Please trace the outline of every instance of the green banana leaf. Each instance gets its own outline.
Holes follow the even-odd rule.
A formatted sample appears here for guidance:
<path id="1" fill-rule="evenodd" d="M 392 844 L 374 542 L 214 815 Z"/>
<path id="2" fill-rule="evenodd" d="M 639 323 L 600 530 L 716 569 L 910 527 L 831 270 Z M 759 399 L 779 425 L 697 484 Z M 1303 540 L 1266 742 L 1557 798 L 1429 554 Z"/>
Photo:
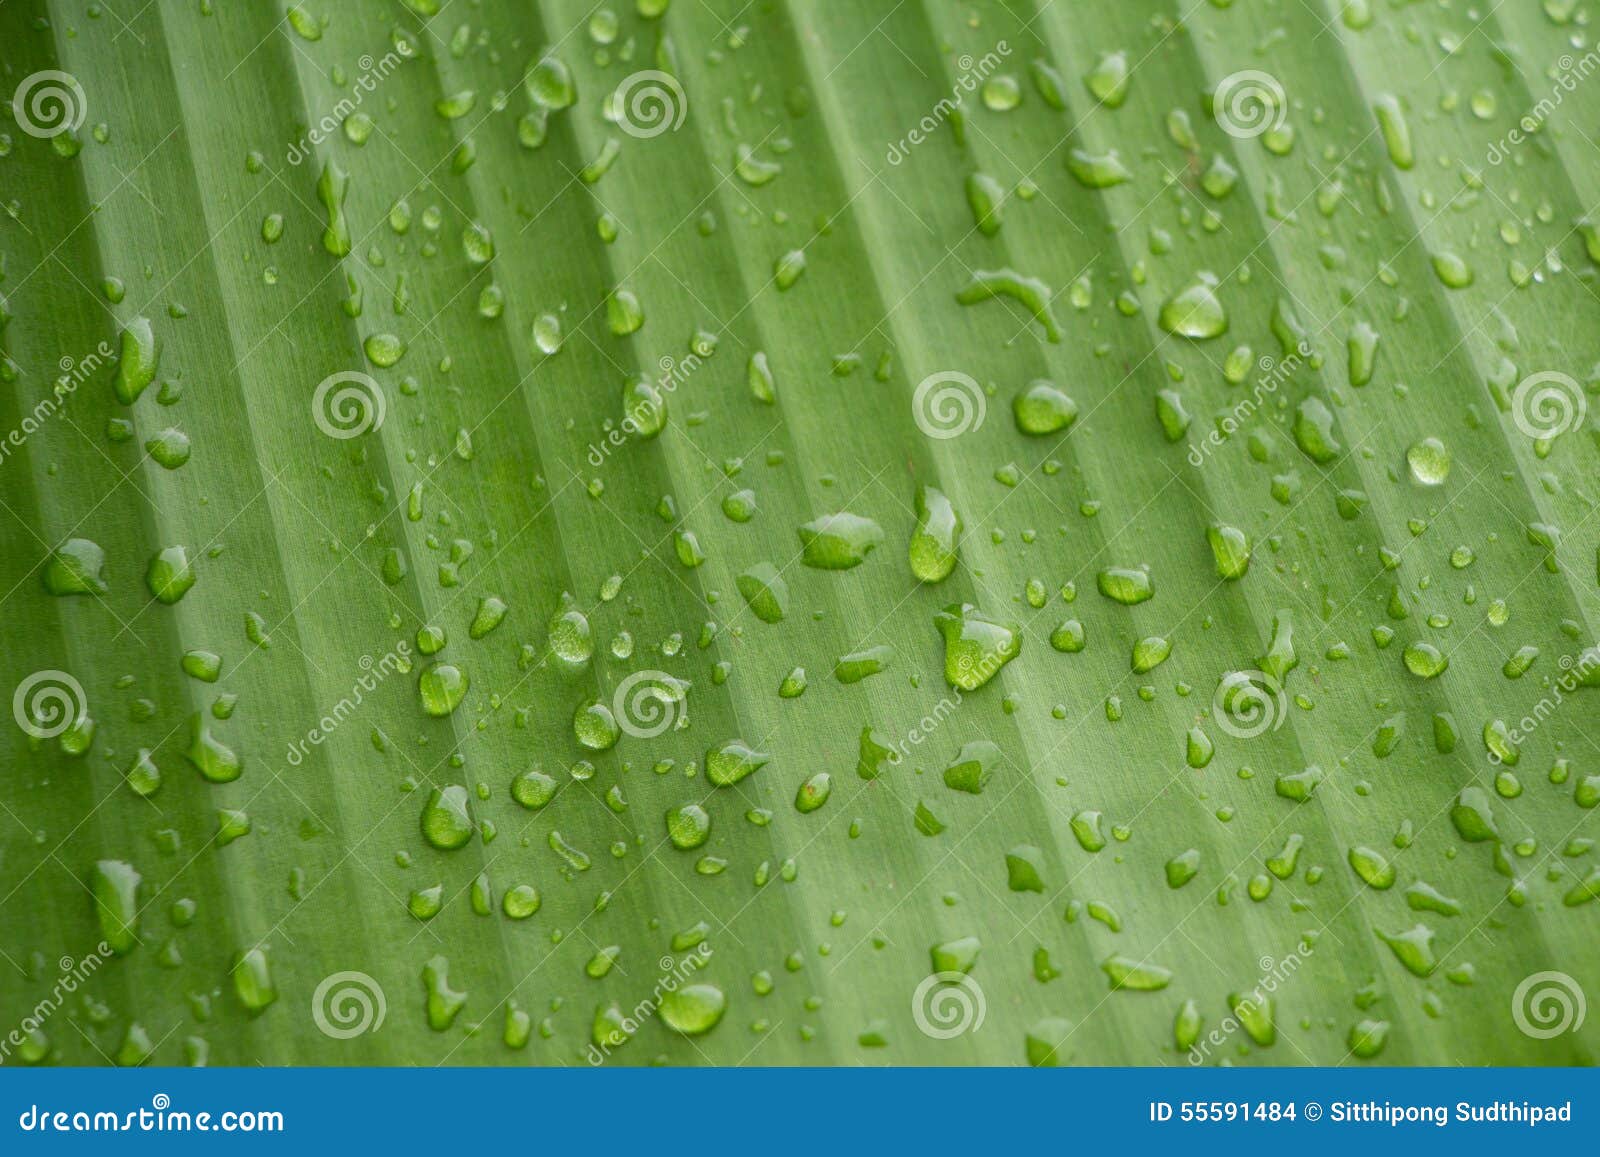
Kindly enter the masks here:
<path id="1" fill-rule="evenodd" d="M 1452 6 L 1389 1 L 625 0 L 275 2 L 14 0 L 0 7 L 0 467 L 0 687 L 13 699 L 0 753 L 0 1060 L 8 1064 L 1590 1064 L 1600 1048 L 1600 929 L 1596 423 L 1600 56 L 1583 0 Z"/>

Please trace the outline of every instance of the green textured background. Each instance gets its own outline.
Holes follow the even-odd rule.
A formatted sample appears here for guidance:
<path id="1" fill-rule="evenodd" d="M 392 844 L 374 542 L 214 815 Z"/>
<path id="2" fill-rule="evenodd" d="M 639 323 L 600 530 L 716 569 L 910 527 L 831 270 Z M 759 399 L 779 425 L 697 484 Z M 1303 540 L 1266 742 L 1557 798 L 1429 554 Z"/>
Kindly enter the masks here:
<path id="1" fill-rule="evenodd" d="M 40 68 L 70 71 L 89 102 L 76 156 L 0 121 L 2 428 L 17 429 L 58 373 L 140 314 L 153 319 L 177 401 L 118 406 L 104 368 L 0 466 L 0 690 L 51 667 L 82 682 L 98 732 L 80 759 L 7 724 L 0 742 L 0 1034 L 18 1024 L 100 937 L 86 882 L 96 859 L 127 859 L 144 875 L 140 940 L 44 1022 L 52 1063 L 106 1063 L 138 1024 L 162 1063 L 258 1064 L 581 1063 L 596 1005 L 648 994 L 674 932 L 706 920 L 728 1013 L 709 1035 L 686 1040 L 651 1017 L 613 1063 L 1023 1063 L 1025 1032 L 1047 1018 L 1074 1064 L 1182 1064 L 1171 1022 L 1186 998 L 1217 1028 L 1238 992 L 1311 937 L 1304 965 L 1275 995 L 1277 1043 L 1259 1049 L 1235 1032 L 1208 1062 L 1350 1064 L 1349 1028 L 1368 1017 L 1390 1023 L 1382 1064 L 1589 1063 L 1600 1041 L 1600 1016 L 1549 1040 L 1516 1031 L 1512 992 L 1541 969 L 1600 993 L 1599 905 L 1562 903 L 1595 869 L 1595 813 L 1574 802 L 1600 765 L 1593 691 L 1582 690 L 1522 745 L 1520 798 L 1495 801 L 1515 879 L 1448 822 L 1457 791 L 1492 782 L 1482 725 L 1528 711 L 1567 657 L 1596 639 L 1596 441 L 1590 428 L 1538 448 L 1504 410 L 1517 380 L 1546 369 L 1586 382 L 1600 358 L 1600 307 L 1581 225 L 1600 195 L 1594 80 L 1560 88 L 1589 32 L 1587 3 L 1372 3 L 1365 28 L 1335 0 L 994 3 L 678 0 L 657 20 L 614 0 L 622 30 L 601 61 L 581 3 L 308 3 L 323 35 L 307 41 L 268 3 L 7 0 L 0 8 L 0 68 L 7 92 Z M 868 783 L 854 772 L 861 728 L 899 737 L 946 695 L 934 611 L 963 600 L 1024 624 L 1023 653 L 899 766 Z M 508 798 L 510 777 L 536 763 L 558 776 L 578 757 L 571 712 L 645 667 L 690 680 L 688 727 L 646 742 L 627 737 L 537 815 Z M 1250 424 L 1274 449 L 1260 462 L 1237 435 L 1197 469 L 1155 421 L 1155 391 L 1178 389 L 1199 433 L 1248 394 L 1219 371 L 1234 346 L 1279 357 L 1274 315 L 1294 314 L 1317 350 Z M 375 660 L 426 623 L 442 625 L 473 690 L 447 721 L 422 716 L 413 675 L 391 679 L 298 768 L 283 756 Z M 1256 666 L 1284 610 L 1299 649 L 1286 724 L 1252 741 L 1228 738 L 1206 718 L 1221 673 Z M 667 432 L 588 463 L 629 377 L 684 355 L 697 328 L 719 334 L 719 349 L 673 393 Z M 935 942 L 978 936 L 984 1024 L 945 1041 L 918 1032 L 911 1007 Z M 773 754 L 766 769 L 709 799 L 718 877 L 663 842 L 662 811 L 710 792 L 685 770 L 734 735 Z M 1282 156 L 1219 130 L 1203 95 L 1241 68 L 1269 71 L 1287 91 L 1294 146 Z M 362 148 L 337 133 L 298 166 L 284 152 L 400 34 L 421 49 L 362 103 L 376 127 Z M 960 567 L 943 585 L 917 585 L 904 560 L 916 485 L 947 492 L 967 522 Z M 630 73 L 669 63 L 688 97 L 681 129 L 638 141 L 602 118 L 601 101 Z M 885 152 L 1000 43 L 1023 100 L 1006 113 L 964 96 L 964 133 L 946 123 L 895 166 Z M 796 525 L 837 508 L 876 518 L 888 537 L 862 567 L 838 574 L 796 566 Z M 417 819 L 429 783 L 487 784 L 496 839 L 444 854 L 423 843 Z M 383 428 L 350 442 L 324 437 L 310 415 L 316 384 L 345 369 L 371 371 L 388 399 Z M 912 419 L 915 384 L 952 369 L 991 387 L 983 427 L 949 440 L 926 438 Z M 388 1000 L 381 1030 L 334 1041 L 310 1015 L 317 982 L 342 969 L 370 973 Z M 579 95 L 535 150 L 518 143 L 525 72 L 548 45 L 572 69 Z M 972 271 L 1007 266 L 1048 283 L 1064 339 L 1053 345 L 1016 303 L 955 304 Z M 1160 303 L 1202 269 L 1221 277 L 1229 335 L 1187 343 L 1156 325 Z M 246 761 L 236 783 L 209 785 L 184 761 L 188 721 L 223 691 L 239 696 L 233 719 L 211 725 Z M 53 599 L 39 577 L 51 546 L 73 535 L 106 548 L 108 595 Z M 1070 437 L 1026 438 L 1011 423 L 1010 397 L 1033 377 L 1054 379 L 1081 407 Z M 591 615 L 596 658 L 576 674 L 536 660 L 563 590 Z M 1312 393 L 1329 403 L 1345 453 L 1321 467 L 1294 448 L 1292 407 Z M 760 560 L 784 569 L 792 606 L 778 626 L 745 611 L 734 576 Z M 465 890 L 486 869 L 496 888 L 535 883 L 544 907 L 526 922 L 473 914 Z M 327 253 L 316 179 L 329 160 L 349 171 L 350 254 Z M 142 579 L 151 554 L 186 544 L 199 582 L 176 607 L 151 602 Z M 981 796 L 948 791 L 938 773 L 961 744 L 982 737 L 1005 755 Z M 448 1033 L 427 1027 L 420 968 L 441 953 L 468 1004 Z M 1250 532 L 1256 557 L 1243 582 L 1219 583 L 1203 531 L 1217 519 Z M 266 950 L 279 1000 L 249 1017 L 229 977 L 239 952 Z M 1438 971 L 1415 978 L 1379 940 L 1423 920 L 1437 931 Z M 1116 147 L 1135 179 L 1099 192 L 1073 181 L 1066 154 Z M 1127 609 L 1095 593 L 1098 570 L 1149 563 L 1157 597 Z M 978 233 L 962 189 L 975 169 L 1012 191 L 996 236 Z M 1164 992 L 1112 992 L 1099 964 L 1115 953 L 1173 970 Z M 1305 837 L 1299 872 L 1256 903 L 1242 889 L 1293 832 Z M 1382 93 L 1405 107 L 1416 166 L 1392 165 L 1371 108 Z M 1405 448 L 1426 435 L 1446 441 L 1455 466 L 1436 489 L 1406 477 Z M 1113 50 L 1133 69 L 1122 107 L 1097 106 L 1082 77 Z M 1377 376 L 1352 390 L 1343 350 L 1357 320 L 1382 333 Z M 1019 843 L 1043 849 L 1045 893 L 1009 892 L 1003 854 Z M 889 671 L 850 687 L 830 675 L 840 654 L 892 645 Z M 604 299 L 619 284 L 638 294 L 648 320 L 629 338 L 608 332 Z M 1344 863 L 1357 844 L 1386 851 L 1400 884 L 1368 890 Z M 1491 165 L 1488 146 L 1557 90 L 1537 137 Z M 192 461 L 167 472 L 140 448 L 171 424 L 193 439 Z M 1068 827 L 1087 808 L 1132 834 L 1091 856 Z M 152 747 L 166 783 L 146 801 L 121 782 L 136 749 Z M 1172 638 L 1174 657 L 1146 678 L 1129 674 L 1129 647 L 1149 634 Z M 1275 796 L 1274 777 L 1315 763 L 1330 775 L 1305 805 Z M 1463 902 L 1454 919 L 1409 910 L 1404 888 L 1420 878 Z M 1425 637 L 1451 656 L 1442 678 L 1412 678 L 1400 652 Z M 509 997 L 547 1028 L 518 1051 L 500 1041 Z M 392 370 L 364 365 L 363 338 L 398 333 L 410 348 Z M 177 659 L 193 647 L 224 656 L 217 688 L 184 677 Z M 545 359 L 528 335 L 543 312 L 564 311 L 565 348 Z M 512 608 L 496 633 L 469 642 L 466 625 L 485 594 Z M 751 398 L 745 362 L 758 349 L 771 358 L 778 404 Z M 732 173 L 740 143 L 783 168 L 762 188 Z M 796 787 L 824 769 L 835 786 L 820 812 L 795 811 Z M 431 922 L 407 915 L 407 893 L 441 882 L 448 903 Z M 1066 108 L 1050 108 L 1029 76 L 1041 58 L 1062 74 Z M 1231 195 L 1211 198 L 1199 178 L 1218 154 L 1240 173 Z M 1476 281 L 1450 291 L 1431 268 L 1440 251 L 1464 257 Z M 1088 631 L 1083 654 L 1052 651 L 1049 631 L 1070 615 Z M 461 252 L 468 221 L 492 232 L 497 256 L 475 266 Z M 216 847 L 217 808 L 245 808 L 254 831 Z M 1198 723 L 1218 746 L 1204 770 L 1185 766 L 1185 733 Z M 786 293 L 771 283 L 774 259 L 798 248 L 809 267 Z M 761 507 L 748 525 L 723 517 L 721 498 L 749 486 Z M 1063 918 L 1071 902 L 1110 904 L 1123 928 Z M 552 829 L 594 857 L 588 873 L 563 873 Z M 1169 890 L 1162 864 L 1192 847 L 1200 876 Z M 452 589 L 436 573 L 455 539 L 475 546 Z M 690 570 L 673 553 L 677 528 L 692 529 L 708 559 Z M 1403 713 L 1404 735 L 1387 758 L 1372 753 L 1379 725 Z M 595 184 L 579 175 L 611 137 L 621 155 Z M 1439 754 L 1430 722 L 1444 711 L 1463 742 Z M 929 838 L 911 825 L 919 798 L 949 827 Z M 1541 656 L 1519 682 L 1500 668 L 1524 644 Z M 434 103 L 466 89 L 477 107 L 453 122 Z M 596 948 L 622 949 L 603 981 L 583 975 Z M 1174 108 L 1194 123 L 1198 153 L 1168 134 Z M 392 546 L 412 563 L 397 586 L 379 576 Z M 812 684 L 796 701 L 775 692 L 797 664 Z M 245 641 L 248 612 L 269 624 L 270 649 Z M 504 291 L 503 317 L 477 312 L 490 281 Z M 1529 541 L 1530 523 L 1561 528 L 1554 552 Z M 386 220 L 403 196 L 416 217 L 403 237 Z M 1360 517 L 1339 517 L 1338 491 L 1366 493 Z M 607 649 L 621 629 L 637 642 L 625 663 Z M 180 897 L 198 904 L 186 929 L 168 915 Z M 1021 598 L 1030 578 L 1051 593 L 1043 610 Z M 1040 946 L 1062 975 L 1034 978 Z"/>

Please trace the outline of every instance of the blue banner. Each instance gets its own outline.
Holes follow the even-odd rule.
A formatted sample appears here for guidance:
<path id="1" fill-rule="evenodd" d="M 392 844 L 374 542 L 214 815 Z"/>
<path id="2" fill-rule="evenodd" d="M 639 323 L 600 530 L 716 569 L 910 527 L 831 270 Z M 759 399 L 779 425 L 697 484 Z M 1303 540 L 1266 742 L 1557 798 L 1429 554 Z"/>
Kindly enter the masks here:
<path id="1" fill-rule="evenodd" d="M 998 1146 L 1035 1145 L 1039 1153 L 1090 1145 L 1129 1155 L 1157 1146 L 1238 1152 L 1241 1146 L 1275 1146 L 1278 1152 L 1351 1154 L 1356 1146 L 1413 1151 L 1420 1144 L 1448 1142 L 1452 1154 L 1507 1151 L 1507 1145 L 1571 1148 L 1595 1143 L 1600 1078 L 1593 1069 L 983 1069 L 498 1069 L 8 1070 L 0 1073 L 0 1153 L 28 1153 L 87 1146 L 118 1151 L 231 1146 L 284 1150 L 344 1142 L 416 1146 L 516 1141 L 544 1148 L 573 1145 L 625 1154 L 629 1145 L 708 1145 L 766 1155 L 841 1150 L 977 1152 Z"/>

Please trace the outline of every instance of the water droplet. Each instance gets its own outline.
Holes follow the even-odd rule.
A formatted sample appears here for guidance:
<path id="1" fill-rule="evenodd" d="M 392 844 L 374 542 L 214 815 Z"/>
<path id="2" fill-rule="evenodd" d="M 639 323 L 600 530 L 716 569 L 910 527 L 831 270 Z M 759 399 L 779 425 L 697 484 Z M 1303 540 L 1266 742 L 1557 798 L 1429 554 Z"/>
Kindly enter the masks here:
<path id="1" fill-rule="evenodd" d="M 121 335 L 120 355 L 114 387 L 116 397 L 123 405 L 131 406 L 145 389 L 153 382 L 159 369 L 161 345 L 148 318 L 139 316 L 128 320 L 124 325 Z"/>
<path id="2" fill-rule="evenodd" d="M 1048 285 L 1040 279 L 1026 277 L 1013 270 L 976 271 L 967 284 L 957 292 L 956 299 L 960 304 L 971 305 L 1000 296 L 1010 297 L 1029 309 L 1035 318 L 1044 327 L 1048 341 L 1057 344 L 1061 339 L 1061 332 L 1050 310 L 1050 303 L 1054 295 Z"/>
<path id="3" fill-rule="evenodd" d="M 1009 662 L 1021 652 L 1020 628 L 993 619 L 971 604 L 950 604 L 934 616 L 934 622 L 945 642 L 945 677 L 950 686 L 965 691 L 973 691 L 985 685 Z"/>
<path id="4" fill-rule="evenodd" d="M 975 227 L 985 236 L 995 236 L 1001 225 L 1001 208 L 1005 199 L 1004 189 L 994 178 L 980 172 L 975 172 L 967 177 L 966 188 L 967 199 L 973 215 Z"/>
<path id="5" fill-rule="evenodd" d="M 502 898 L 502 911 L 509 918 L 515 920 L 527 919 L 536 913 L 542 905 L 542 899 L 537 889 L 527 884 L 518 884 L 506 891 Z"/>
<path id="6" fill-rule="evenodd" d="M 1293 427 L 1293 435 L 1298 447 L 1309 458 L 1320 465 L 1330 464 L 1344 449 L 1333 432 L 1333 414 L 1321 400 L 1313 396 L 1308 396 L 1297 406 Z"/>
<path id="7" fill-rule="evenodd" d="M 456 850 L 466 845 L 472 837 L 475 827 L 470 813 L 468 789 L 463 784 L 432 788 L 421 815 L 421 827 L 424 837 L 430 845 L 441 850 Z"/>
<path id="8" fill-rule="evenodd" d="M 269 961 L 264 949 L 255 947 L 243 953 L 239 958 L 232 971 L 235 992 L 241 1003 L 252 1016 L 262 1012 L 278 999 L 278 995 L 271 973 Z"/>
<path id="9" fill-rule="evenodd" d="M 909 562 L 913 575 L 923 583 L 935 583 L 944 580 L 953 570 L 957 561 L 958 544 L 963 528 L 962 520 L 950 501 L 940 490 L 926 486 L 919 486 L 915 500 L 917 523 L 909 543 Z"/>
<path id="10" fill-rule="evenodd" d="M 141 874 L 127 861 L 105 859 L 96 862 L 91 873 L 90 888 L 102 937 L 113 953 L 124 956 L 138 944 L 138 927 L 139 917 L 138 890 L 142 880 Z"/>
<path id="11" fill-rule="evenodd" d="M 1389 94 L 1382 94 L 1374 102 L 1374 110 L 1391 162 L 1400 170 L 1409 170 L 1414 166 L 1415 160 L 1409 126 L 1397 98 Z"/>
<path id="12" fill-rule="evenodd" d="M 559 785 L 554 778 L 535 768 L 521 772 L 512 780 L 511 793 L 516 802 L 530 810 L 538 810 L 546 806 L 555 795 Z"/>
<path id="13" fill-rule="evenodd" d="M 1201 857 L 1199 850 L 1191 848 L 1167 861 L 1165 868 L 1165 875 L 1168 886 L 1173 889 L 1181 888 L 1188 883 L 1198 874 Z"/>
<path id="14" fill-rule="evenodd" d="M 1348 861 L 1353 871 L 1369 886 L 1378 890 L 1386 890 L 1394 885 L 1396 878 L 1396 869 L 1381 853 L 1363 846 L 1357 846 L 1350 849 L 1348 853 Z"/>
<path id="15" fill-rule="evenodd" d="M 406 351 L 405 343 L 393 333 L 382 332 L 369 335 L 364 341 L 363 348 L 366 356 L 373 365 L 380 368 L 388 368 L 397 363 Z"/>
<path id="16" fill-rule="evenodd" d="M 442 955 L 434 955 L 422 967 L 422 978 L 426 994 L 426 1015 L 429 1026 L 435 1031 L 442 1032 L 448 1030 L 467 1001 L 467 992 L 452 988 L 449 981 L 449 961 Z"/>
<path id="17" fill-rule="evenodd" d="M 592 699 L 580 705 L 573 714 L 573 733 L 581 745 L 592 750 L 603 751 L 615 746 L 620 737 L 621 731 L 609 707 L 598 700 Z"/>
<path id="18" fill-rule="evenodd" d="M 1131 663 L 1132 671 L 1137 674 L 1147 673 L 1157 667 L 1169 657 L 1172 649 L 1172 643 L 1166 637 L 1151 636 L 1138 640 L 1133 649 Z"/>
<path id="19" fill-rule="evenodd" d="M 196 713 L 191 720 L 191 743 L 185 755 L 208 782 L 225 783 L 238 779 L 242 772 L 242 760 L 233 750 L 215 737 L 206 725 L 202 716 Z"/>
<path id="20" fill-rule="evenodd" d="M 1215 339 L 1227 331 L 1230 322 L 1217 294 L 1218 282 L 1214 275 L 1201 271 L 1191 283 L 1166 300 L 1159 313 L 1159 324 L 1168 333 L 1195 340 Z"/>
<path id="21" fill-rule="evenodd" d="M 1152 598 L 1154 594 L 1153 582 L 1147 568 L 1109 568 L 1100 572 L 1097 577 L 1097 587 L 1103 596 L 1123 605 L 1136 605 Z"/>
<path id="22" fill-rule="evenodd" d="M 1442 484 L 1448 476 L 1451 466 L 1451 454 L 1442 441 L 1434 437 L 1427 437 L 1412 444 L 1406 451 L 1406 459 L 1412 478 L 1422 485 L 1435 486 Z"/>
<path id="23" fill-rule="evenodd" d="M 645 320 L 642 306 L 637 296 L 629 289 L 619 286 L 606 299 L 607 322 L 610 332 L 617 336 L 625 336 L 633 333 L 641 328 Z"/>
<path id="24" fill-rule="evenodd" d="M 196 580 L 185 549 L 182 545 L 165 548 L 152 559 L 147 569 L 146 578 L 147 585 L 153 596 L 166 605 L 176 604 L 194 585 Z"/>
<path id="25" fill-rule="evenodd" d="M 1348 356 L 1348 374 L 1352 386 L 1360 387 L 1369 383 L 1373 375 L 1379 343 L 1379 333 L 1364 320 L 1355 323 L 1351 328 L 1347 342 Z"/>
<path id="26" fill-rule="evenodd" d="M 1000 749 L 993 743 L 986 740 L 974 740 L 964 744 L 943 772 L 942 778 L 946 786 L 954 790 L 976 795 L 980 794 L 985 784 L 1002 759 Z"/>
<path id="27" fill-rule="evenodd" d="M 1078 406 L 1074 400 L 1046 379 L 1037 379 L 1017 395 L 1012 405 L 1017 428 L 1023 433 L 1036 436 L 1056 433 L 1070 428 L 1078 414 Z"/>
<path id="28" fill-rule="evenodd" d="M 795 249 L 785 253 L 775 260 L 773 268 L 773 278 L 779 291 L 785 291 L 792 287 L 806 270 L 807 261 L 804 249 Z"/>
<path id="29" fill-rule="evenodd" d="M 1406 647 L 1403 656 L 1405 665 L 1411 673 L 1421 678 L 1429 679 L 1439 676 L 1448 666 L 1448 657 L 1433 644 L 1423 641 L 1414 641 Z"/>
<path id="30" fill-rule="evenodd" d="M 435 663 L 423 670 L 419 682 L 420 699 L 424 712 L 431 717 L 440 718 L 446 717 L 453 713 L 463 700 L 469 687 L 469 680 L 465 672 L 451 664 Z"/>
<path id="31" fill-rule="evenodd" d="M 798 533 L 803 549 L 802 559 L 805 565 L 820 569 L 839 570 L 852 568 L 860 564 L 884 537 L 881 527 L 874 520 L 844 512 L 819 517 L 799 527 Z"/>
<path id="32" fill-rule="evenodd" d="M 572 106 L 577 100 L 576 86 L 569 67 L 556 56 L 544 56 L 526 75 L 525 88 L 529 99 L 540 107 L 550 111 L 558 111 Z"/>
<path id="33" fill-rule="evenodd" d="M 802 813 L 808 813 L 816 811 L 826 803 L 831 792 L 831 776 L 826 772 L 817 772 L 804 782 L 798 790 L 795 799 L 795 808 Z"/>
<path id="34" fill-rule="evenodd" d="M 736 577 L 736 586 L 757 618 L 766 623 L 777 623 L 783 619 L 787 610 L 789 594 L 787 585 L 771 562 L 760 562 Z"/>
<path id="35" fill-rule="evenodd" d="M 43 583 L 49 594 L 60 596 L 79 594 L 105 594 L 109 589 L 103 577 L 105 554 L 99 545 L 87 539 L 72 538 L 65 541 L 53 551 L 43 573 Z"/>
<path id="36" fill-rule="evenodd" d="M 734 739 L 706 752 L 705 763 L 706 778 L 715 786 L 724 787 L 736 784 L 768 763 L 771 756 L 752 749 L 741 740 Z"/>
<path id="37" fill-rule="evenodd" d="M 1221 524 L 1213 524 L 1207 528 L 1207 539 L 1212 551 L 1218 576 L 1224 580 L 1235 581 L 1244 577 L 1250 563 L 1250 542 L 1245 532 L 1237 528 Z"/>
<path id="38" fill-rule="evenodd" d="M 668 836 L 672 844 L 679 849 L 688 850 L 702 846 L 710 836 L 713 818 L 698 804 L 687 804 L 667 810 L 665 817 Z"/>
<path id="39" fill-rule="evenodd" d="M 1173 977 L 1171 971 L 1163 966 L 1120 955 L 1112 955 L 1101 964 L 1101 968 L 1107 975 L 1112 989 L 1127 989 L 1137 991 L 1155 991 L 1167 987 Z"/>
<path id="40" fill-rule="evenodd" d="M 1119 108 L 1126 99 L 1129 81 L 1129 67 L 1126 53 L 1119 51 L 1103 55 L 1092 70 L 1085 77 L 1085 85 L 1097 101 L 1109 108 Z"/>
<path id="41" fill-rule="evenodd" d="M 1068 154 L 1066 164 L 1071 175 L 1084 187 L 1092 189 L 1104 189 L 1113 187 L 1131 180 L 1133 175 L 1124 163 L 1116 149 L 1110 149 L 1103 153 L 1092 153 L 1080 148 L 1072 148 Z"/>
<path id="42" fill-rule="evenodd" d="M 1065 653 L 1079 653 L 1085 648 L 1085 632 L 1082 623 L 1075 619 L 1067 619 L 1052 631 L 1048 641 L 1055 650 Z"/>
<path id="43" fill-rule="evenodd" d="M 714 985 L 702 983 L 683 986 L 665 994 L 662 998 L 659 1010 L 663 1023 L 675 1031 L 687 1036 L 703 1035 L 715 1027 L 722 1017 L 726 1007 L 726 997 L 722 990 Z"/>
<path id="44" fill-rule="evenodd" d="M 774 375 L 770 367 L 767 354 L 761 350 L 751 354 L 747 368 L 747 385 L 753 397 L 766 404 L 774 404 L 776 400 Z"/>

